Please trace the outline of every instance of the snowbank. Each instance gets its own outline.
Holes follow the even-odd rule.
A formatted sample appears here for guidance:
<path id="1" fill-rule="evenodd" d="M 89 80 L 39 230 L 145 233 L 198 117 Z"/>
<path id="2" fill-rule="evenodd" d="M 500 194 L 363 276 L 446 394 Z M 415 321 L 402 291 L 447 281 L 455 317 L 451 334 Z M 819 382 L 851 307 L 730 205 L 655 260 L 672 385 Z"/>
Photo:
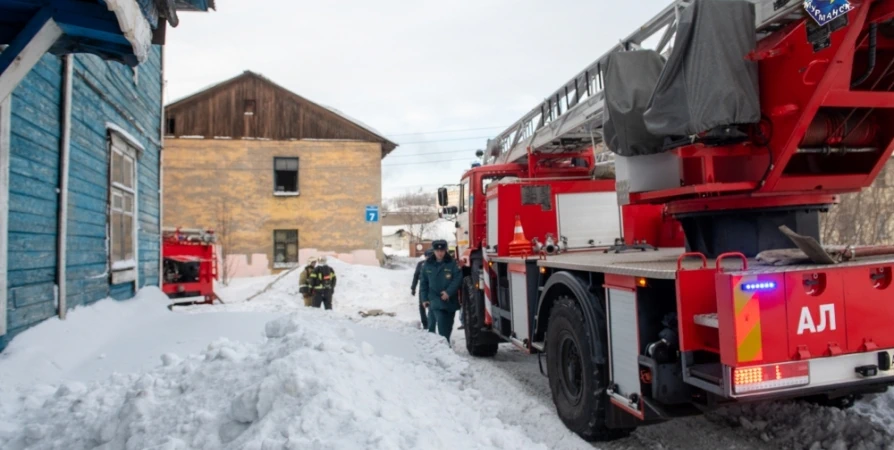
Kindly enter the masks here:
<path id="1" fill-rule="evenodd" d="M 894 436 L 894 392 L 889 388 L 889 392 L 882 394 L 868 397 L 863 400 L 858 402 L 854 407 L 855 411 L 867 417 L 879 425 L 883 427 Z M 894 443 L 891 447 L 894 448 Z"/>
<path id="2" fill-rule="evenodd" d="M 166 308 L 170 301 L 156 286 L 141 289 L 134 299 L 123 301 L 106 299 L 86 307 L 72 309 L 63 322 L 57 318 L 49 319 L 16 336 L 0 356 L 0 407 L 14 407 L 16 392 L 38 389 L 43 385 L 55 385 L 66 380 L 83 382 L 103 379 L 116 372 L 135 372 L 152 368 L 158 364 L 158 354 L 175 353 L 183 356 L 200 351 L 211 341 L 220 337 L 255 342 L 262 340 L 264 323 L 278 316 L 269 312 L 253 312 L 246 314 L 233 314 L 223 311 L 213 311 L 197 317 L 173 313 Z"/>
<path id="3" fill-rule="evenodd" d="M 150 320 L 169 313 L 166 306 L 170 301 L 157 287 L 142 289 L 133 300 L 121 302 L 110 299 L 105 299 L 87 307 L 78 307 L 68 312 L 67 320 L 63 321 L 56 318 L 49 319 L 27 330 L 14 338 L 0 357 L 0 378 L 4 387 L 54 382 L 96 353 L 101 345 L 119 336 L 135 321 Z"/>
<path id="4" fill-rule="evenodd" d="M 139 375 L 116 375 L 103 382 L 64 384 L 51 393 L 35 394 L 26 400 L 17 418 L 25 426 L 0 428 L 0 449 L 85 448 L 248 449 L 337 448 L 409 449 L 414 448 L 513 449 L 546 449 L 526 436 L 520 428 L 499 419 L 501 408 L 477 390 L 463 388 L 464 365 L 460 359 L 438 356 L 435 348 L 447 349 L 442 340 L 430 335 L 420 335 L 420 345 L 427 346 L 430 363 L 419 363 L 378 353 L 369 342 L 357 342 L 351 329 L 341 326 L 321 326 L 317 318 L 296 314 L 266 324 L 267 343 L 260 344 L 237 343 L 222 338 L 212 343 L 202 354 L 184 359 L 168 355 L 162 357 L 163 366 Z"/>
<path id="5" fill-rule="evenodd" d="M 729 407 L 710 414 L 709 418 L 722 421 L 732 426 L 740 426 L 746 431 L 757 435 L 766 442 L 772 442 L 783 448 L 818 450 L 823 449 L 839 450 L 858 449 L 894 449 L 890 432 L 871 422 L 865 417 L 857 412 L 829 407 L 822 407 L 804 402 L 775 402 L 773 403 L 760 403 Z"/>

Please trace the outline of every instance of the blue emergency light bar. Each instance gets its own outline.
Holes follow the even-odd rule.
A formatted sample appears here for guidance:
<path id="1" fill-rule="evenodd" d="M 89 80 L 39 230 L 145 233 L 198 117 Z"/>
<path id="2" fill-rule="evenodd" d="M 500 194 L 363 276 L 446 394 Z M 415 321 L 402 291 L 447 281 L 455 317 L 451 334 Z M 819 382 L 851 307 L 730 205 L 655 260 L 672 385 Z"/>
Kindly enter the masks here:
<path id="1" fill-rule="evenodd" d="M 770 281 L 762 282 L 746 283 L 742 286 L 742 290 L 747 292 L 764 291 L 772 290 L 777 287 L 776 282 Z"/>

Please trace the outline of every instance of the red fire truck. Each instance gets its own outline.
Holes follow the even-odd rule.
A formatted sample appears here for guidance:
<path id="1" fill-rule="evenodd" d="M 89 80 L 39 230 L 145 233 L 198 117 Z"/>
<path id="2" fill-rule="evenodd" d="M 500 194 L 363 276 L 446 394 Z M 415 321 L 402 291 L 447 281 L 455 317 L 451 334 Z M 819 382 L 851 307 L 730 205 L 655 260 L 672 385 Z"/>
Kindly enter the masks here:
<path id="1" fill-rule="evenodd" d="M 214 283 L 217 278 L 217 259 L 215 249 L 216 237 L 211 230 L 172 228 L 163 231 L 162 253 L 163 261 L 163 275 L 162 290 L 174 302 L 168 307 L 198 304 L 213 304 L 215 300 L 220 301 L 219 297 L 214 293 Z M 200 296 L 201 300 L 182 300 Z"/>
<path id="2" fill-rule="evenodd" d="M 845 407 L 861 394 L 885 391 L 894 381 L 891 358 L 894 347 L 893 256 L 889 248 L 823 247 L 819 244 L 819 216 L 838 201 L 838 195 L 868 188 L 892 155 L 894 130 L 894 0 L 823 1 L 834 7 L 793 0 L 694 0 L 673 3 L 553 93 L 479 152 L 481 160 L 461 178 L 459 204 L 448 204 L 445 187 L 437 192 L 445 213 L 457 217 L 457 250 L 464 271 L 463 290 L 466 346 L 472 356 L 494 356 L 500 343 L 511 343 L 526 352 L 543 356 L 556 410 L 567 427 L 590 441 L 624 437 L 634 428 L 736 402 L 803 397 Z"/>

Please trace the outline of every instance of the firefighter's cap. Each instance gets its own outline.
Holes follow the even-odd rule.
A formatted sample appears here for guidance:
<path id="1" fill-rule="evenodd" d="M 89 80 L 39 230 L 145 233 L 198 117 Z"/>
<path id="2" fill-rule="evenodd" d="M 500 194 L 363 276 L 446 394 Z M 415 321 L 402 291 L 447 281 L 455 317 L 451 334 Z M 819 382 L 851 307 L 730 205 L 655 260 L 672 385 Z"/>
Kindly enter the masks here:
<path id="1" fill-rule="evenodd" d="M 435 240 L 432 244 L 432 249 L 435 250 L 447 250 L 447 244 L 446 240 Z"/>

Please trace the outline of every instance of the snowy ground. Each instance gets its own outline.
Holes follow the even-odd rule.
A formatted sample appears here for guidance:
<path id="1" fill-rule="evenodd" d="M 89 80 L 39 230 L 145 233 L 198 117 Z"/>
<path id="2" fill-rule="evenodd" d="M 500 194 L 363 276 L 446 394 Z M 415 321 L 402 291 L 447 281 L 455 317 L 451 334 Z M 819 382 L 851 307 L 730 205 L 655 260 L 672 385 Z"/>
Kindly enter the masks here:
<path id="1" fill-rule="evenodd" d="M 594 448 L 567 430 L 556 416 L 546 378 L 540 374 L 536 358 L 505 346 L 494 359 L 472 359 L 464 351 L 461 332 L 455 332 L 452 349 L 440 337 L 418 330 L 418 309 L 408 290 L 414 261 L 395 257 L 391 269 L 333 263 L 340 279 L 332 311 L 304 308 L 297 292 L 298 273 L 236 281 L 218 291 L 226 304 L 166 309 L 166 298 L 156 289 L 143 290 L 136 299 L 125 302 L 106 301 L 73 311 L 65 322 L 50 320 L 18 336 L 0 356 L 0 449 L 144 449 L 449 448 L 575 449 Z M 894 393 L 862 401 L 854 410 L 847 412 L 795 403 L 776 403 L 733 408 L 638 430 L 628 439 L 599 446 L 608 449 L 721 448 L 894 449 Z M 362 318 L 357 312 L 378 308 L 395 315 Z"/>

